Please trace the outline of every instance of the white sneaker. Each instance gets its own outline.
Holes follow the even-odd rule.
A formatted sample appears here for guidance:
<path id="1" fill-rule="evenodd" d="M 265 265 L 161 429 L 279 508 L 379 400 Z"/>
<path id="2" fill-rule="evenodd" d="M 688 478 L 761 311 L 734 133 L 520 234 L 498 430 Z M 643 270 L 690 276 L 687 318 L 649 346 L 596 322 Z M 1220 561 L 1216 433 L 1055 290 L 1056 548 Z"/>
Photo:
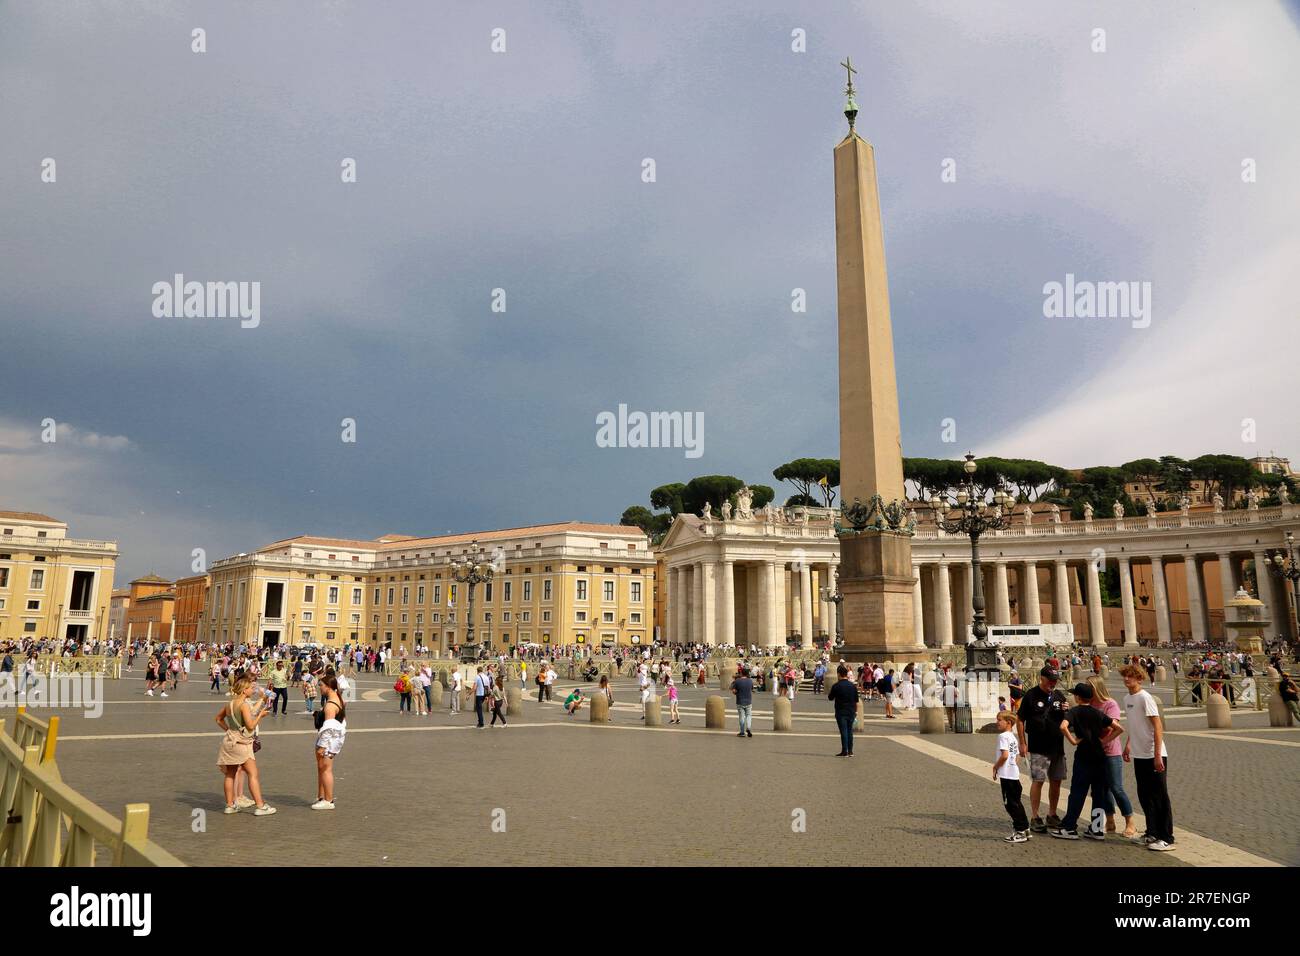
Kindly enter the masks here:
<path id="1" fill-rule="evenodd" d="M 152 689 L 148 689 L 146 692 L 147 697 L 148 696 L 154 696 L 154 693 Z"/>
<path id="2" fill-rule="evenodd" d="M 267 804 L 263 804 L 262 806 L 258 807 L 254 810 L 254 816 L 264 816 L 271 815 L 277 812 L 276 808 L 272 807 Z"/>
<path id="3" fill-rule="evenodd" d="M 233 805 L 226 805 L 223 811 L 224 814 L 235 814 L 239 812 L 239 808 Z"/>
<path id="4" fill-rule="evenodd" d="M 236 798 L 234 805 L 239 809 L 246 809 L 256 806 L 255 802 L 251 799 L 245 796 L 240 796 Z"/>
<path id="5" fill-rule="evenodd" d="M 311 809 L 316 810 L 332 810 L 336 808 L 334 802 L 321 799 L 311 805 Z"/>
<path id="6" fill-rule="evenodd" d="M 1157 851 L 1168 851 L 1174 849 L 1174 844 L 1158 839 L 1146 846 L 1148 850 Z"/>
<path id="7" fill-rule="evenodd" d="M 163 698 L 167 698 L 169 696 L 165 691 L 161 693 L 161 697 Z"/>

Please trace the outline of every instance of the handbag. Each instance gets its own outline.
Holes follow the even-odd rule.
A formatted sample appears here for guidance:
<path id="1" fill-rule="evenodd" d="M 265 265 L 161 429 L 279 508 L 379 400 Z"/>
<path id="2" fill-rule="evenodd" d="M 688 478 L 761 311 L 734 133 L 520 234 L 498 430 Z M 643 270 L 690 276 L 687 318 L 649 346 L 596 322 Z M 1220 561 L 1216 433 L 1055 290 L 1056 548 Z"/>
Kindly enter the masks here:
<path id="1" fill-rule="evenodd" d="M 259 736 L 254 736 L 252 749 L 254 754 L 258 753 L 262 749 L 262 744 Z"/>

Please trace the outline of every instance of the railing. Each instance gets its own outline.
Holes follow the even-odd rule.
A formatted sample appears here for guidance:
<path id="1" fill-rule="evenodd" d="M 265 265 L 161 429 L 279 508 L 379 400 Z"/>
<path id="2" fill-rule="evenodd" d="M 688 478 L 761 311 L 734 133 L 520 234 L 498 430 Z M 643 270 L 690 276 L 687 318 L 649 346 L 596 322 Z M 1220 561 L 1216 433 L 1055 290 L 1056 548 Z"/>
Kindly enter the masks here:
<path id="1" fill-rule="evenodd" d="M 1242 675 L 1221 678 L 1195 678 L 1179 677 L 1173 681 L 1175 706 L 1190 706 L 1204 708 L 1215 687 L 1228 701 L 1231 707 L 1250 706 L 1257 711 L 1266 709 L 1268 700 L 1274 695 L 1276 682 L 1264 677 L 1249 678 Z"/>
<path id="2" fill-rule="evenodd" d="M 1217 512 L 1201 512 L 1191 513 L 1185 517 L 1180 513 L 1164 513 L 1154 516 L 1146 515 L 1056 523 L 1049 520 L 1028 524 L 1018 523 L 1003 531 L 995 532 L 993 537 L 1037 537 L 1103 535 L 1193 527 L 1203 529 L 1220 527 L 1231 528 L 1274 523 L 1291 519 L 1300 520 L 1300 505 L 1290 504 L 1261 509 L 1234 509 Z M 916 538 L 925 540 L 952 537 L 929 525 L 917 528 Z"/>
<path id="3" fill-rule="evenodd" d="M 117 542 L 85 539 L 21 536 L 13 535 L 0 537 L 0 547 L 28 549 L 61 551 L 70 550 L 85 550 L 117 553 Z"/>
<path id="4" fill-rule="evenodd" d="M 100 674 L 109 679 L 120 679 L 123 663 L 122 656 L 77 656 L 65 657 L 60 654 L 46 654 L 37 655 L 37 671 L 52 677 L 62 674 Z M 21 667 L 16 673 L 16 679 L 21 680 Z"/>
<path id="5" fill-rule="evenodd" d="M 0 866 L 93 866 L 104 856 L 112 866 L 183 866 L 180 861 L 147 838 L 149 809 L 147 804 L 127 804 L 123 821 L 116 819 L 63 782 L 54 758 L 57 735 L 57 717 L 46 724 L 21 712 L 15 718 L 12 736 L 0 720 L 0 808 L 4 821 L 0 836 Z M 44 727 L 42 743 L 30 742 L 40 738 Z"/>

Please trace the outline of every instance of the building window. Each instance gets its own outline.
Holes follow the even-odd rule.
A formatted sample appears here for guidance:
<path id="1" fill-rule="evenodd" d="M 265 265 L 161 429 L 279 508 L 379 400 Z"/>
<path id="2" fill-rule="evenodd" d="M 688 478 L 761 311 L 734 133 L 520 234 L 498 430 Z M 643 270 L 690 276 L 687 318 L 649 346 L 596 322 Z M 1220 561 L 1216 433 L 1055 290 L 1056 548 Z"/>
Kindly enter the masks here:
<path id="1" fill-rule="evenodd" d="M 457 597 L 457 585 L 449 585 L 449 606 L 455 607 Z"/>
<path id="2" fill-rule="evenodd" d="M 358 606 L 362 604 L 362 598 L 363 592 L 361 587 L 354 587 L 352 590 L 352 603 L 354 606 Z"/>
<path id="3" fill-rule="evenodd" d="M 304 603 L 314 603 L 315 598 L 314 594 L 315 590 L 315 585 L 304 585 L 303 598 Z"/>
<path id="4" fill-rule="evenodd" d="M 361 618 L 360 613 L 354 612 L 350 614 L 350 624 L 360 624 Z"/>
<path id="5" fill-rule="evenodd" d="M 433 591 L 433 599 L 432 603 L 435 605 L 441 604 L 441 585 L 435 585 Z"/>
<path id="6" fill-rule="evenodd" d="M 630 598 L 633 603 L 642 603 L 642 583 L 638 581 L 632 581 L 630 584 Z"/>
<path id="7" fill-rule="evenodd" d="M 404 586 L 402 589 L 402 605 L 409 605 L 410 590 L 409 586 Z"/>
<path id="8" fill-rule="evenodd" d="M 611 580 L 607 580 L 603 582 L 603 601 L 607 603 L 615 601 L 615 583 Z"/>
<path id="9" fill-rule="evenodd" d="M 504 584 L 503 596 L 504 602 L 509 603 L 512 599 L 512 582 L 506 581 Z"/>
<path id="10" fill-rule="evenodd" d="M 389 587 L 387 590 L 387 604 L 390 605 L 394 604 L 395 588 L 394 587 Z"/>
<path id="11" fill-rule="evenodd" d="M 524 602 L 530 602 L 532 599 L 532 581 L 523 581 L 523 591 L 522 598 Z"/>
<path id="12" fill-rule="evenodd" d="M 336 605 L 339 603 L 339 590 L 338 586 L 330 586 L 328 590 L 328 595 L 327 599 L 329 604 Z"/>
<path id="13" fill-rule="evenodd" d="M 502 619 L 503 623 L 511 623 L 511 611 L 503 611 L 503 615 Z"/>
<path id="14" fill-rule="evenodd" d="M 408 612 L 401 612 L 401 618 L 400 623 L 404 625 L 408 623 Z"/>
<path id="15" fill-rule="evenodd" d="M 485 611 L 483 618 L 484 623 L 491 623 L 492 619 L 492 611 Z"/>
<path id="16" fill-rule="evenodd" d="M 386 618 L 385 623 L 389 624 L 393 623 L 393 614 L 390 612 L 386 614 Z"/>
<path id="17" fill-rule="evenodd" d="M 32 569 L 30 576 L 30 590 L 42 590 L 45 573 L 44 569 Z"/>
<path id="18" fill-rule="evenodd" d="M 575 612 L 575 620 L 581 623 L 587 621 L 587 615 L 586 611 L 579 610 Z"/>
<path id="19" fill-rule="evenodd" d="M 630 620 L 632 624 L 638 624 L 642 623 L 642 616 L 641 612 L 630 612 Z"/>
<path id="20" fill-rule="evenodd" d="M 575 582 L 576 586 L 576 601 L 588 601 L 587 590 L 587 581 L 583 580 L 579 580 Z"/>
<path id="21" fill-rule="evenodd" d="M 542 623 L 550 623 L 552 619 L 552 612 L 548 609 L 546 609 L 541 612 L 542 614 Z"/>
<path id="22" fill-rule="evenodd" d="M 543 582 L 543 589 L 542 600 L 549 603 L 552 599 L 552 581 L 546 578 Z"/>
<path id="23" fill-rule="evenodd" d="M 309 622 L 313 620 L 313 611 L 304 610 L 302 613 L 302 620 L 305 622 Z"/>
<path id="24" fill-rule="evenodd" d="M 327 612 L 327 623 L 337 623 L 337 612 L 329 611 L 331 612 Z"/>
<path id="25" fill-rule="evenodd" d="M 490 581 L 484 583 L 484 602 L 491 602 L 493 594 L 493 583 Z"/>
<path id="26" fill-rule="evenodd" d="M 421 585 L 417 587 L 417 598 L 416 603 L 422 606 L 425 602 L 425 587 Z"/>
<path id="27" fill-rule="evenodd" d="M 27 611 L 39 611 L 41 603 L 39 599 L 28 599 L 26 606 Z"/>
<path id="28" fill-rule="evenodd" d="M 614 622 L 614 612 L 606 611 L 602 613 L 602 623 L 606 623 L 608 624 Z"/>
<path id="29" fill-rule="evenodd" d="M 0 588 L 8 588 L 9 584 L 9 567 L 0 567 Z"/>
<path id="30" fill-rule="evenodd" d="M 526 623 L 530 623 L 531 619 L 531 611 L 522 611 L 521 614 L 521 622 Z"/>
<path id="31" fill-rule="evenodd" d="M 376 605 L 380 603 L 380 588 L 376 586 L 373 590 L 373 599 L 372 603 Z"/>

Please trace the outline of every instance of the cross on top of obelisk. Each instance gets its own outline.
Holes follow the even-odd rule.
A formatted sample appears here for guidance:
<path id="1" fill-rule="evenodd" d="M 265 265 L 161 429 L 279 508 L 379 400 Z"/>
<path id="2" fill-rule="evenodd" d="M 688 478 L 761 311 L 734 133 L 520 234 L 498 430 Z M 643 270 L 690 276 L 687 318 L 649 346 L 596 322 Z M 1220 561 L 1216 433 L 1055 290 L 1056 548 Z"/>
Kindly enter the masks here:
<path id="1" fill-rule="evenodd" d="M 844 113 L 848 120 L 850 132 L 852 132 L 858 110 L 855 98 L 855 90 L 852 77 L 857 71 L 851 66 L 851 57 L 846 57 L 845 61 L 840 64 L 846 71 L 847 85 L 845 90 L 846 102 Z"/>

